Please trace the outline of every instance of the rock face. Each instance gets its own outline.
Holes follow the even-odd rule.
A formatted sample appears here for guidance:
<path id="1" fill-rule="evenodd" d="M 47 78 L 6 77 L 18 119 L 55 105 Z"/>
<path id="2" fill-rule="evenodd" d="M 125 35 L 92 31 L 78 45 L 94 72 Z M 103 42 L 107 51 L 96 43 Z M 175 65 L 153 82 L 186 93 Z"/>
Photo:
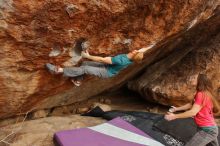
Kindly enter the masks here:
<path id="1" fill-rule="evenodd" d="M 201 73 L 205 73 L 212 81 L 214 89 L 213 92 L 215 97 L 219 102 L 220 92 L 220 35 L 219 30 L 216 36 L 213 36 L 213 38 L 200 44 L 198 47 L 193 48 L 193 51 L 188 54 L 177 64 L 170 68 L 170 60 L 176 60 L 180 51 L 173 56 L 168 57 L 161 61 L 149 67 L 143 75 L 139 78 L 131 82 L 130 83 L 129 87 L 134 90 L 138 91 L 144 98 L 151 101 L 158 102 L 165 105 L 174 105 L 179 106 L 191 101 L 194 97 L 196 91 L 196 87 L 191 84 L 190 78 Z M 157 74 L 159 71 L 160 75 L 155 78 L 155 75 L 149 76 L 149 72 Z M 161 66 L 166 66 L 166 71 L 160 68 L 158 72 L 156 70 Z M 153 79 L 148 79 L 151 77 Z"/>
<path id="2" fill-rule="evenodd" d="M 189 32 L 201 22 L 206 22 L 208 27 L 210 26 L 216 28 L 215 22 L 209 22 L 209 18 L 216 13 L 214 11 L 218 4 L 218 0 L 193 0 L 189 1 L 181 0 L 151 0 L 147 1 L 131 0 L 106 0 L 102 1 L 94 0 L 90 1 L 84 0 L 56 0 L 52 1 L 48 0 L 29 1 L 15 0 L 0 0 L 0 80 L 0 118 L 4 118 L 36 109 L 51 108 L 51 107 L 70 104 L 90 97 L 114 87 L 120 86 L 126 83 L 127 80 L 136 75 L 145 67 L 151 63 L 157 61 L 166 56 L 174 49 L 179 37 L 188 30 Z M 71 51 L 77 47 L 78 42 L 83 39 L 88 40 L 90 54 L 101 55 L 114 55 L 147 46 L 153 43 L 157 43 L 156 47 L 145 57 L 149 57 L 141 64 L 137 65 L 133 65 L 116 77 L 106 80 L 92 79 L 85 81 L 80 88 L 75 87 L 66 79 L 61 76 L 53 76 L 46 71 L 44 67 L 45 63 L 49 62 L 61 65 L 66 65 L 66 61 L 71 59 Z M 187 38 L 194 38 L 193 34 Z M 216 30 L 210 29 L 211 32 Z M 175 43 L 172 45 L 168 44 Z"/>

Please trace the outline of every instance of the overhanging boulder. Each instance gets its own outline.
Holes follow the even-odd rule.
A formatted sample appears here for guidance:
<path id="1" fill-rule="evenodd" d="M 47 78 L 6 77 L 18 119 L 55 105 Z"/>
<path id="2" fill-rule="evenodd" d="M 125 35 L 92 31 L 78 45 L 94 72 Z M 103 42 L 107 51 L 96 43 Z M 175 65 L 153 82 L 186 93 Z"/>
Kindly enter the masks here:
<path id="1" fill-rule="evenodd" d="M 203 40 L 204 41 L 213 33 L 217 31 L 218 22 L 216 16 L 211 18 L 218 3 L 218 0 L 184 1 L 186 0 L 167 0 L 157 1 L 153 0 L 147 1 L 128 0 L 120 1 L 78 1 L 74 2 L 69 0 L 61 1 L 56 0 L 52 2 L 48 0 L 42 1 L 10 1 L 0 1 L 0 59 L 1 57 L 0 66 L 0 118 L 4 118 L 36 109 L 50 108 L 56 106 L 66 105 L 74 102 L 83 100 L 107 90 L 118 87 L 124 84 L 131 78 L 139 74 L 141 70 L 150 64 L 157 61 L 171 53 L 182 40 L 184 34 L 191 44 L 192 43 Z M 44 67 L 45 63 L 49 62 L 57 64 L 62 64 L 72 56 L 69 53 L 73 45 L 81 38 L 89 39 L 90 45 L 89 51 L 93 54 L 98 55 L 113 55 L 127 52 L 130 50 L 148 46 L 153 43 L 158 43 L 146 56 L 146 58 L 140 65 L 133 65 L 116 77 L 111 79 L 103 80 L 93 78 L 84 82 L 81 87 L 74 87 L 69 80 L 65 79 L 61 76 L 53 76 L 46 71 Z M 194 39 L 199 35 L 205 35 L 200 39 Z M 56 48 L 52 54 L 50 48 Z"/>

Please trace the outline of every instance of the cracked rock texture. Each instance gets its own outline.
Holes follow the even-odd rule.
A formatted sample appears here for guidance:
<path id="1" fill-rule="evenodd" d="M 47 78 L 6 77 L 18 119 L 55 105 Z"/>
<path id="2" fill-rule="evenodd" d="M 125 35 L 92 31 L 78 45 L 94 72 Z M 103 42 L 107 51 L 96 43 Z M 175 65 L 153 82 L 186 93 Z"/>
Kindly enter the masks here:
<path id="1" fill-rule="evenodd" d="M 210 21 L 211 17 L 217 13 L 215 11 L 218 4 L 218 0 L 129 0 L 52 0 L 40 0 L 36 1 L 22 0 L 0 0 L 0 94 L 0 118 L 9 117 L 21 113 L 25 113 L 30 110 L 50 108 L 57 106 L 66 105 L 85 99 L 98 94 L 102 92 L 125 84 L 129 79 L 135 76 L 149 64 L 155 62 L 168 55 L 174 50 L 179 38 L 186 32 L 191 32 L 194 28 L 199 26 L 203 22 L 207 24 L 203 29 L 208 29 L 211 27 L 210 33 L 215 32 L 216 25 L 214 21 Z M 89 42 L 89 50 L 91 54 L 100 55 L 114 55 L 147 46 L 153 43 L 157 43 L 156 47 L 152 49 L 151 53 L 147 54 L 145 59 L 140 65 L 133 65 L 116 77 L 111 79 L 103 80 L 92 78 L 84 82 L 82 86 L 78 88 L 73 86 L 70 81 L 62 77 L 49 74 L 44 68 L 44 64 L 48 62 L 61 65 L 71 58 L 71 48 L 80 40 L 86 38 Z M 196 29 L 193 33 L 187 33 L 189 38 L 194 38 Z M 56 51 L 51 53 L 53 47 Z"/>
<path id="2" fill-rule="evenodd" d="M 184 104 L 193 100 L 196 91 L 196 87 L 191 84 L 190 78 L 200 73 L 205 73 L 212 81 L 214 90 L 213 91 L 213 95 L 219 102 L 220 98 L 220 48 L 220 33 L 208 41 L 204 42 L 197 47 L 193 49 L 193 51 L 186 55 L 182 60 L 172 67 L 164 71 L 161 66 L 168 66 L 167 63 L 170 63 L 167 58 L 161 61 L 160 62 L 149 67 L 142 76 L 135 80 L 131 82 L 129 87 L 134 90 L 139 92 L 144 98 L 151 101 L 160 103 L 166 105 L 174 105 L 179 106 Z M 150 80 L 149 73 L 148 75 L 149 70 L 153 70 L 156 69 L 157 71 L 159 66 L 159 70 L 160 76 L 154 80 Z M 178 55 L 174 55 L 176 57 L 170 56 L 175 60 Z"/>

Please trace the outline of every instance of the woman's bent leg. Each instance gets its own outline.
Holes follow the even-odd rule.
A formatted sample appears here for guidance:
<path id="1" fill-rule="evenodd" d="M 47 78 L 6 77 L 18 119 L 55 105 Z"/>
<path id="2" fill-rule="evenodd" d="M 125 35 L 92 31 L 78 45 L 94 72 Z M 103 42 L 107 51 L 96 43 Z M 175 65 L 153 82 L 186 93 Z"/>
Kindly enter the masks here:
<path id="1" fill-rule="evenodd" d="M 216 128 L 212 131 L 208 132 L 206 132 L 202 130 L 198 131 L 189 142 L 187 142 L 185 146 L 205 146 L 210 143 L 213 144 L 211 143 L 215 144 L 216 143 L 216 139 L 218 135 L 218 128 Z M 218 142 L 217 145 L 218 146 Z"/>

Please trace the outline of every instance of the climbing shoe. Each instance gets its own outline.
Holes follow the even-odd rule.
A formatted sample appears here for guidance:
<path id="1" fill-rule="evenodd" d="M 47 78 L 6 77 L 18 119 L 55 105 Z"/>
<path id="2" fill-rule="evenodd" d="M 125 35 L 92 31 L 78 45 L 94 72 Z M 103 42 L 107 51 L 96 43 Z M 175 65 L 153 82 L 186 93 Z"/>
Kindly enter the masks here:
<path id="1" fill-rule="evenodd" d="M 60 69 L 56 66 L 52 64 L 48 63 L 44 66 L 53 74 L 59 74 L 58 69 Z"/>

